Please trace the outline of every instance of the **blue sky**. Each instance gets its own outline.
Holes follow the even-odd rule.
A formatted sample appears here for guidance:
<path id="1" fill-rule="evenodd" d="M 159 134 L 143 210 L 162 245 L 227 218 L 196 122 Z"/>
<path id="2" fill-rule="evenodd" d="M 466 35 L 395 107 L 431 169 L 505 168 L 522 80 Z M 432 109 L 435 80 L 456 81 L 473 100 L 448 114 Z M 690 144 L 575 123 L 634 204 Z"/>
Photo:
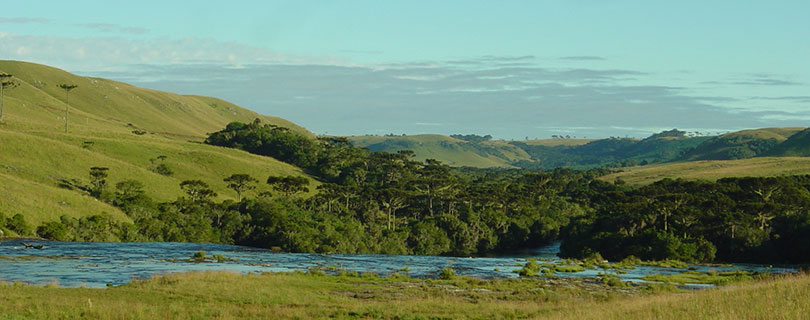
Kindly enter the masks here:
<path id="1" fill-rule="evenodd" d="M 713 133 L 747 128 L 781 126 L 806 126 L 810 118 L 810 23 L 810 1 L 607 1 L 585 0 L 553 1 L 274 1 L 185 2 L 163 0 L 112 4 L 108 1 L 21 1 L 3 4 L 0 14 L 0 59 L 24 60 L 51 65 L 84 75 L 107 77 L 161 90 L 217 96 L 262 113 L 288 118 L 315 132 L 342 135 L 401 133 L 478 133 L 512 140 L 565 134 L 583 137 L 640 136 L 671 128 Z"/>

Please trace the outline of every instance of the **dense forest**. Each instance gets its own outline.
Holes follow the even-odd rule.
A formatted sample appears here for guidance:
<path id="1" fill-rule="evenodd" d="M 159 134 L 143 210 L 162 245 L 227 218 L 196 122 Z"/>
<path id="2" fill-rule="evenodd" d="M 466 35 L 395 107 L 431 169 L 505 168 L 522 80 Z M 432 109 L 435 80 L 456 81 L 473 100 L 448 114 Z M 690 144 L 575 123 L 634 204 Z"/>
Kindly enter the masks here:
<path id="1" fill-rule="evenodd" d="M 206 143 L 269 156 L 305 169 L 317 182 L 301 177 L 254 177 L 236 172 L 224 180 L 238 195 L 238 200 L 213 201 L 214 193 L 205 181 L 187 180 L 178 185 L 187 195 L 171 202 L 158 203 L 144 195 L 144 184 L 130 179 L 108 187 L 106 177 L 116 174 L 103 167 L 91 167 L 89 184 L 74 186 L 78 192 L 85 192 L 122 209 L 135 223 L 116 222 L 102 215 L 78 219 L 65 217 L 34 228 L 27 225 L 21 215 L 0 218 L 0 225 L 21 234 L 33 234 L 57 240 L 120 241 L 183 241 L 233 243 L 296 252 L 416 254 L 469 256 L 511 252 L 519 249 L 540 247 L 553 241 L 562 240 L 562 255 L 569 257 L 591 257 L 597 254 L 614 261 L 631 255 L 646 260 L 673 259 L 696 262 L 727 261 L 781 263 L 809 262 L 808 247 L 794 245 L 810 243 L 810 176 L 724 179 L 716 182 L 665 180 L 639 188 L 595 179 L 609 171 L 602 169 L 579 171 L 559 168 L 551 171 L 451 168 L 435 160 L 412 161 L 413 152 L 373 152 L 353 146 L 347 139 L 334 137 L 307 138 L 281 127 L 255 121 L 251 123 L 233 123 L 208 137 Z M 269 183 L 276 192 L 256 194 L 251 191 L 256 183 Z"/>

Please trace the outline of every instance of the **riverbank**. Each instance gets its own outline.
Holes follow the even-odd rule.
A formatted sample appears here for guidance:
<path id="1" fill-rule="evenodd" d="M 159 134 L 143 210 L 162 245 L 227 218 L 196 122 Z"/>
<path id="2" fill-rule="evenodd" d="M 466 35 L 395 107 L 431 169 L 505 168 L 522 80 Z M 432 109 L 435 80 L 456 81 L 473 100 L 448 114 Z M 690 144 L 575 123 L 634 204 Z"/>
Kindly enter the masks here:
<path id="1" fill-rule="evenodd" d="M 466 318 L 485 319 L 511 318 L 586 319 L 675 319 L 694 318 L 732 319 L 749 318 L 790 319 L 804 317 L 810 309 L 805 302 L 810 300 L 810 276 L 804 274 L 779 276 L 771 279 L 745 282 L 722 288 L 687 292 L 662 290 L 667 287 L 615 287 L 590 280 L 574 279 L 514 279 L 484 280 L 462 277 L 446 280 L 430 280 L 393 276 L 385 278 L 350 274 L 329 276 L 318 273 L 270 273 L 246 275 L 226 272 L 193 272 L 161 276 L 107 289 L 61 288 L 56 284 L 37 286 L 3 283 L 0 287 L 3 303 L 0 319 L 37 318 L 152 319 L 156 318 L 179 319 L 294 318 L 388 318 L 411 319 L 429 318 L 450 319 Z"/>

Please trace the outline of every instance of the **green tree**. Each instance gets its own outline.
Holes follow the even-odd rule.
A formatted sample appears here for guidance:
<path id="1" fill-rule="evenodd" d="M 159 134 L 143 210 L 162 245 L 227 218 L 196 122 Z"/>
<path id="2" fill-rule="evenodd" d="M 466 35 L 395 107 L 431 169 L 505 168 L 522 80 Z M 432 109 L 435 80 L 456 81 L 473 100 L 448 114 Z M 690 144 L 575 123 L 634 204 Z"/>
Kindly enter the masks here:
<path id="1" fill-rule="evenodd" d="M 247 174 L 234 174 L 224 179 L 224 182 L 228 183 L 228 187 L 232 189 L 237 193 L 238 197 L 238 201 L 242 201 L 242 193 L 249 190 L 255 189 L 254 183 L 258 182 L 258 180 Z"/>
<path id="2" fill-rule="evenodd" d="M 166 176 L 171 176 L 173 173 L 172 169 L 164 162 L 168 157 L 164 155 L 160 155 L 155 158 L 150 159 L 152 166 L 150 170 L 156 173 Z"/>
<path id="3" fill-rule="evenodd" d="M 99 197 L 103 192 L 106 188 L 106 179 L 108 176 L 107 172 L 110 168 L 102 167 L 90 167 L 90 172 L 91 182 L 90 180 L 91 188 L 90 187 L 91 194 L 95 197 Z"/>
<path id="4" fill-rule="evenodd" d="M 4 122 L 3 121 L 4 94 L 4 90 L 13 88 L 19 85 L 17 82 L 12 80 L 13 76 L 11 74 L 0 72 L 0 123 Z"/>
<path id="5" fill-rule="evenodd" d="M 186 180 L 180 183 L 180 187 L 190 198 L 194 202 L 198 202 L 207 200 L 212 197 L 216 197 L 217 195 L 210 187 L 208 184 L 200 180 Z"/>
<path id="6" fill-rule="evenodd" d="M 144 195 L 144 186 L 141 182 L 134 180 L 125 180 L 115 184 L 117 191 L 117 197 L 123 200 L 131 200 Z"/>
<path id="7" fill-rule="evenodd" d="M 282 192 L 286 197 L 290 197 L 298 193 L 305 192 L 309 192 L 309 190 L 306 186 L 309 184 L 309 180 L 305 177 L 299 176 L 288 176 L 284 177 L 278 176 L 271 176 L 267 178 L 267 183 L 272 186 L 274 190 Z"/>
<path id="8" fill-rule="evenodd" d="M 66 94 L 65 111 L 65 133 L 69 132 L 68 131 L 68 123 L 69 101 L 69 92 L 79 86 L 72 84 L 61 84 L 57 87 L 64 89 Z"/>

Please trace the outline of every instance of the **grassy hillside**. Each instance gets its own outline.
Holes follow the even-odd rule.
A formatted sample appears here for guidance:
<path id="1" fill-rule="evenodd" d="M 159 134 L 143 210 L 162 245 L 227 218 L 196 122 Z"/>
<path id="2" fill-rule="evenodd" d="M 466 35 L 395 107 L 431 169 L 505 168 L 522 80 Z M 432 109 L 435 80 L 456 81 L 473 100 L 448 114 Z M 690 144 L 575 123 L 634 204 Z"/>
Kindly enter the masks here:
<path id="1" fill-rule="evenodd" d="M 400 150 L 409 149 L 415 152 L 417 160 L 432 158 L 454 166 L 487 167 L 511 167 L 551 169 L 558 167 L 586 168 L 605 165 L 625 165 L 634 163 L 671 161 L 681 156 L 682 151 L 694 148 L 711 137 L 687 137 L 683 131 L 672 130 L 657 134 L 645 139 L 618 138 L 598 139 L 552 139 L 509 141 L 500 140 L 478 141 L 471 141 L 440 135 L 386 136 L 357 136 L 349 138 L 358 146 L 366 147 L 373 151 L 395 152 Z"/>
<path id="2" fill-rule="evenodd" d="M 707 137 L 691 137 L 683 136 L 684 132 L 673 130 L 663 132 L 644 139 L 622 138 L 610 138 L 606 139 L 573 141 L 569 144 L 544 144 L 519 141 L 511 142 L 511 144 L 519 147 L 531 155 L 532 161 L 540 168 L 549 169 L 557 167 L 566 167 L 585 168 L 608 165 L 621 166 L 630 165 L 638 163 L 653 163 L 670 161 L 679 157 L 682 151 L 695 147 L 710 138 Z M 681 134 L 674 136 L 667 136 L 666 134 Z M 570 139 L 556 139 L 565 141 Z"/>
<path id="3" fill-rule="evenodd" d="M 810 156 L 810 128 L 798 132 L 792 135 L 786 140 L 781 143 L 768 152 L 767 155 L 772 156 Z"/>
<path id="4" fill-rule="evenodd" d="M 270 175 L 304 175 L 299 169 L 271 158 L 257 156 L 238 150 L 205 145 L 200 142 L 207 133 L 219 130 L 232 121 L 250 121 L 258 117 L 269 123 L 288 127 L 310 136 L 309 132 L 283 119 L 263 116 L 216 98 L 185 96 L 140 88 L 109 80 L 81 77 L 53 68 L 29 63 L 0 61 L 0 70 L 14 75 L 20 86 L 6 91 L 4 121 L 0 126 L 0 193 L 4 195 L 0 209 L 7 217 L 22 212 L 30 224 L 36 225 L 42 222 L 55 220 L 64 214 L 76 217 L 106 213 L 120 220 L 129 219 L 117 209 L 77 191 L 58 187 L 61 180 L 75 180 L 82 184 L 89 183 L 89 168 L 96 166 L 109 168 L 108 185 L 112 187 L 119 181 L 133 179 L 144 183 L 148 195 L 160 201 L 172 200 L 182 195 L 179 185 L 182 180 L 199 179 L 211 185 L 221 199 L 236 198 L 235 192 L 227 188 L 222 179 L 235 173 L 247 173 L 260 180 L 256 192 L 269 191 L 269 187 L 262 182 Z M 64 133 L 64 91 L 55 86 L 60 83 L 74 83 L 79 85 L 70 95 L 69 133 Z M 170 176 L 161 175 L 149 170 L 155 166 L 151 160 L 161 155 L 166 156 L 165 164 L 175 172 Z"/>
<path id="5" fill-rule="evenodd" d="M 0 60 L 0 71 L 12 74 L 21 86 L 7 91 L 4 116 L 8 126 L 14 129 L 56 131 L 64 128 L 65 91 L 56 85 L 63 84 L 74 84 L 79 86 L 69 93 L 70 105 L 69 119 L 71 132 L 96 132 L 101 131 L 130 132 L 135 128 L 165 136 L 187 138 L 202 138 L 208 133 L 222 128 L 231 121 L 251 121 L 257 117 L 266 122 L 290 128 L 306 135 L 312 135 L 308 131 L 288 121 L 275 117 L 264 116 L 216 98 L 182 95 L 141 88 L 111 80 L 77 76 L 59 69 L 32 63 Z"/>
<path id="6" fill-rule="evenodd" d="M 373 151 L 395 152 L 401 150 L 413 150 L 416 155 L 416 160 L 435 159 L 452 166 L 487 167 L 514 167 L 510 164 L 516 161 L 529 159 L 528 153 L 504 141 L 489 141 L 477 143 L 465 141 L 442 135 L 427 135 L 399 136 L 356 136 L 348 137 L 356 146 L 368 148 Z"/>
<path id="7" fill-rule="evenodd" d="M 758 157 L 749 159 L 733 160 L 719 160 L 680 162 L 623 168 L 621 172 L 605 176 L 599 179 L 612 182 L 619 178 L 630 184 L 648 184 L 666 178 L 674 178 L 714 180 L 727 177 L 761 176 L 796 175 L 810 173 L 810 158 L 798 157 Z"/>
<path id="8" fill-rule="evenodd" d="M 745 319 L 801 319 L 807 316 L 807 302 L 810 297 L 810 278 L 806 275 L 787 276 L 783 278 L 744 283 L 725 288 L 701 290 L 696 292 L 660 292 L 609 286 L 577 280 L 524 279 L 518 280 L 481 280 L 477 279 L 421 280 L 404 277 L 381 278 L 374 276 L 329 276 L 302 274 L 277 274 L 245 275 L 217 272 L 168 275 L 119 287 L 103 289 L 39 287 L 16 284 L 0 284 L 5 299 L 0 314 L 0 318 L 182 319 L 230 319 L 261 318 L 302 319 L 325 318 L 426 319 Z"/>
<path id="9" fill-rule="evenodd" d="M 786 140 L 794 134 L 805 128 L 763 128 L 765 129 L 745 130 L 724 134 L 710 139 L 697 146 L 683 155 L 680 160 L 692 161 L 699 160 L 722 160 L 745 159 L 768 154 L 770 150 Z"/>

